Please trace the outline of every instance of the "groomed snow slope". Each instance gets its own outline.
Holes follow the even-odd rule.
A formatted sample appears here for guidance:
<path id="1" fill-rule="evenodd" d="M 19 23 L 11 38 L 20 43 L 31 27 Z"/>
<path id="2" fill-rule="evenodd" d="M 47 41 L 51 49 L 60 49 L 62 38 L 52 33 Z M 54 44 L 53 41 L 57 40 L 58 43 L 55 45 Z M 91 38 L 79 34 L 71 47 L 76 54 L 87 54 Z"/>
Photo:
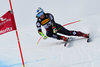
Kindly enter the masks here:
<path id="1" fill-rule="evenodd" d="M 11 1 L 14 3 L 13 6 L 15 9 L 14 8 L 15 17 L 18 29 L 19 36 L 21 44 L 23 55 L 26 67 L 99 67 L 100 65 L 100 47 L 99 43 L 100 39 L 100 25 L 99 21 L 100 13 L 97 11 L 100 11 L 99 8 L 98 0 L 92 0 L 90 3 L 90 0 L 87 1 L 87 0 L 82 1 L 82 2 L 78 0 L 74 2 L 71 0 L 72 1 L 68 1 L 62 0 L 63 1 L 58 1 L 57 5 L 55 5 L 53 4 L 57 1 L 55 0 L 50 0 L 49 2 L 44 0 L 42 1 L 39 0 L 32 3 L 33 1 L 25 1 L 22 5 L 23 0 L 21 1 Z M 45 8 L 45 11 L 48 12 L 50 11 L 54 16 L 56 22 L 62 24 L 62 25 L 68 23 L 68 22 L 72 22 L 77 20 L 81 20 L 80 22 L 67 26 L 64 27 L 70 30 L 76 30 L 81 31 L 86 33 L 90 33 L 92 41 L 93 42 L 88 43 L 87 44 L 86 39 L 80 39 L 72 42 L 69 48 L 64 47 L 62 41 L 59 41 L 55 39 L 49 38 L 46 40 L 41 39 L 41 40 L 37 46 L 37 42 L 40 37 L 37 31 L 36 25 L 35 24 L 36 20 L 35 18 L 35 14 L 32 14 L 34 10 L 39 6 Z M 0 67 L 22 67 L 22 65 L 19 50 L 16 36 L 15 31 L 0 35 Z M 88 8 L 92 6 L 93 3 L 98 6 L 93 7 L 97 10 L 91 11 L 90 13 L 84 12 L 89 10 Z M 76 11 L 75 10 L 73 14 L 73 7 L 77 8 Z M 63 4 L 61 5 L 63 6 L 58 7 L 59 3 Z M 65 6 L 66 4 L 67 8 L 61 8 Z M 39 3 L 37 2 L 40 2 L 45 5 L 41 5 L 40 3 Z M 91 6 L 87 6 L 89 2 Z M 52 2 L 54 3 L 52 4 L 54 5 L 50 6 Z M 3 9 L 4 8 L 0 8 L 2 11 Z M 28 8 L 28 6 L 30 6 L 32 7 Z M 0 11 L 1 13 L 5 14 L 4 13 Z M 46 5 L 47 3 L 48 5 L 48 7 Z M 27 11 L 26 8 L 29 9 Z M 23 5 L 20 7 L 18 6 Z M 45 32 L 44 28 L 43 31 Z M 70 6 L 70 8 L 67 7 Z M 92 8 L 89 9 L 92 10 Z M 65 11 L 62 10 L 65 9 Z M 46 2 L 45 4 L 43 3 Z M 86 6 L 88 7 L 83 7 Z M 27 7 L 25 8 L 22 7 Z M 83 10 L 81 9 L 84 8 Z M 67 20 L 66 18 L 67 16 Z M 76 38 L 78 38 L 77 36 Z M 28 5 L 27 4 L 28 2 Z M 36 3 L 38 4 L 35 4 Z M 49 7 L 49 10 L 48 8 Z M 61 11 L 58 11 L 59 10 Z M 27 16 L 29 17 L 26 17 Z M 33 5 L 33 7 L 32 6 Z"/>

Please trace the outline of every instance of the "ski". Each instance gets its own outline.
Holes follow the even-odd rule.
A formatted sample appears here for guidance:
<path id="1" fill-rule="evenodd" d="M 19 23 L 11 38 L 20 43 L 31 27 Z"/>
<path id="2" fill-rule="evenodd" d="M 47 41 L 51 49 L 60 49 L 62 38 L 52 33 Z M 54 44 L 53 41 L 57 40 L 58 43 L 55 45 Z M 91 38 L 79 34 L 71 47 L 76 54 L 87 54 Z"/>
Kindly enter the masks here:
<path id="1" fill-rule="evenodd" d="M 68 41 L 66 41 L 64 45 L 65 48 L 67 44 L 68 47 Z"/>
<path id="2" fill-rule="evenodd" d="M 87 38 L 87 43 L 91 42 L 91 38 Z"/>
<path id="3" fill-rule="evenodd" d="M 91 42 L 90 34 L 88 34 L 87 43 Z"/>
<path id="4" fill-rule="evenodd" d="M 64 47 L 68 47 L 72 41 L 79 40 L 81 39 L 77 39 L 75 38 L 69 37 L 67 41 L 65 41 L 64 46 Z M 91 42 L 90 34 L 87 35 L 89 36 L 85 39 L 87 39 L 87 43 Z M 83 39 L 84 39 L 84 38 L 83 37 Z"/>
<path id="5" fill-rule="evenodd" d="M 64 43 L 64 47 L 68 47 L 70 44 L 70 42 L 74 39 L 71 37 L 69 37 L 67 41 Z"/>

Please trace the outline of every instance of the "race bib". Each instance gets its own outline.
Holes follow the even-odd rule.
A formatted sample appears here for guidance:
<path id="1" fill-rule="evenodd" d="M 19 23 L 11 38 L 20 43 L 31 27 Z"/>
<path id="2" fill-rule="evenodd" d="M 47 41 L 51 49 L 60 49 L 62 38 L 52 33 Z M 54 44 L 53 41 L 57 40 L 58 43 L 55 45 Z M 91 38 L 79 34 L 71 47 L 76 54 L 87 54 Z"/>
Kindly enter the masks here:
<path id="1" fill-rule="evenodd" d="M 51 20 L 48 18 L 44 20 L 40 23 L 43 25 L 49 22 Z"/>

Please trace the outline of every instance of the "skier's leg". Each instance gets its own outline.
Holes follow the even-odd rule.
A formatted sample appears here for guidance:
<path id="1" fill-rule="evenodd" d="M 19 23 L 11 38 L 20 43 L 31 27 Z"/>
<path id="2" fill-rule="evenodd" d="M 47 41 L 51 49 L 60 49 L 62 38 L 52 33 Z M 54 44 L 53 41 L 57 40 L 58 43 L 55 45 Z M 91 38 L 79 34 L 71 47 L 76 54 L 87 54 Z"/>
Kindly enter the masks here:
<path id="1" fill-rule="evenodd" d="M 66 35 L 70 35 L 69 31 L 70 33 L 70 31 L 66 29 L 59 24 L 56 23 L 56 28 L 59 29 L 58 31 L 57 33 L 60 33 Z M 62 28 L 60 29 L 58 28 Z"/>
<path id="2" fill-rule="evenodd" d="M 54 38 L 58 40 L 62 40 L 67 41 L 68 38 L 63 36 L 61 36 L 57 34 L 55 34 L 53 33 L 49 31 L 45 34 L 49 37 Z"/>
<path id="3" fill-rule="evenodd" d="M 70 31 L 70 33 L 69 31 L 70 35 L 77 36 L 86 37 L 84 38 L 89 38 L 88 34 L 82 33 L 84 32 L 76 31 Z"/>
<path id="4" fill-rule="evenodd" d="M 56 24 L 57 28 L 62 27 L 58 32 L 59 33 L 70 36 L 79 36 L 87 38 L 89 38 L 88 34 L 82 33 L 84 32 L 76 31 L 70 31 L 61 26 L 62 25 L 57 24 L 57 26 Z"/>

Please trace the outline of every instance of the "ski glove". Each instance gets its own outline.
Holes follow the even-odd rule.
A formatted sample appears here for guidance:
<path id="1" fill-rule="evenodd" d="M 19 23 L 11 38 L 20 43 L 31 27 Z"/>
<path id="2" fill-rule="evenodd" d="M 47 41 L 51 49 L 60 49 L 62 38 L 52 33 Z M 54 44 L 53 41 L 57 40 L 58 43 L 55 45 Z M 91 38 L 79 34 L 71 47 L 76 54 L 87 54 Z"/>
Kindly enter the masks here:
<path id="1" fill-rule="evenodd" d="M 47 35 L 46 37 L 42 32 L 39 32 L 40 34 L 43 38 L 43 39 L 47 39 Z"/>
<path id="2" fill-rule="evenodd" d="M 57 31 L 56 27 L 51 28 L 53 29 L 53 33 L 57 33 Z"/>

